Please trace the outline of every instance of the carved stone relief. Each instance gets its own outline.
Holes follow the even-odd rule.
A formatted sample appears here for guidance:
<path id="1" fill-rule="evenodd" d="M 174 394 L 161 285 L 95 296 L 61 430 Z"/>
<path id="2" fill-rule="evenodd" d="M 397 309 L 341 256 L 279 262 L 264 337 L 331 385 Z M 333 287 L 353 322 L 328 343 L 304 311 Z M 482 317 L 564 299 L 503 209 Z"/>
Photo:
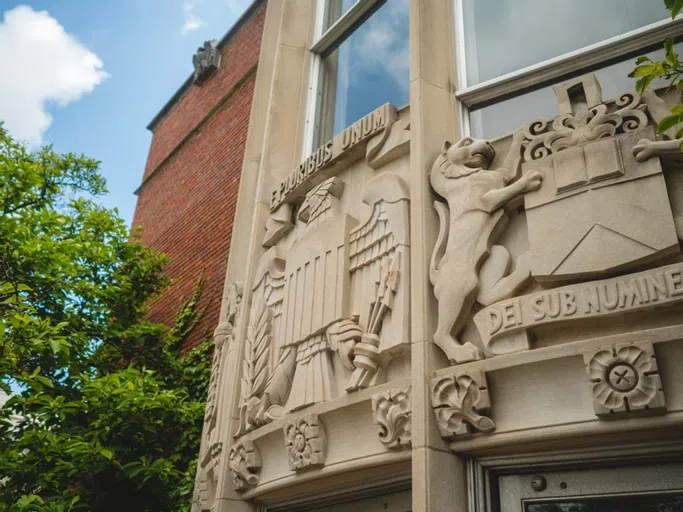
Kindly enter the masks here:
<path id="1" fill-rule="evenodd" d="M 440 379 L 435 383 L 432 389 L 432 403 L 441 435 L 446 439 L 453 439 L 457 436 L 476 431 L 488 433 L 494 431 L 496 427 L 494 422 L 485 415 L 490 412 L 491 406 L 486 380 L 486 376 L 483 371 L 477 370 Z"/>
<path id="2" fill-rule="evenodd" d="M 272 247 L 262 259 L 253 290 L 249 329 L 245 344 L 239 436 L 284 414 L 339 396 L 338 377 L 346 378 L 346 391 L 354 391 L 376 382 L 391 351 L 408 342 L 409 324 L 409 197 L 406 184 L 393 173 L 383 173 L 367 183 L 363 201 L 372 207 L 366 220 L 359 224 L 355 217 L 341 212 L 339 199 L 344 192 L 344 182 L 334 176 L 309 190 L 297 213 L 298 237 L 284 257 L 277 245 Z M 349 372 L 343 377 L 340 372 Z"/>
<path id="3" fill-rule="evenodd" d="M 217 46 L 218 42 L 214 40 L 206 41 L 202 46 L 198 48 L 192 60 L 194 69 L 194 83 L 200 86 L 220 67 L 221 55 Z"/>
<path id="4" fill-rule="evenodd" d="M 217 430 L 219 399 L 218 392 L 219 380 L 224 357 L 228 347 L 234 339 L 234 330 L 240 315 L 243 291 L 241 283 L 231 283 L 226 291 L 227 311 L 225 320 L 219 324 L 214 333 L 214 349 L 203 430 L 203 442 L 198 463 L 197 476 L 195 490 L 197 506 L 196 510 L 201 511 L 210 510 L 215 500 L 215 496 L 218 483 L 218 466 L 222 449 Z"/>
<path id="5" fill-rule="evenodd" d="M 385 165 L 389 162 L 409 152 L 410 142 L 410 116 L 406 115 L 392 124 L 390 129 L 371 139 L 368 143 L 366 153 L 366 160 L 368 165 L 374 169 L 378 169 Z"/>
<path id="6" fill-rule="evenodd" d="M 488 257 L 491 246 L 501 231 L 507 218 L 503 208 L 510 201 L 540 187 L 543 177 L 541 173 L 531 171 L 519 178 L 520 155 L 523 133 L 517 132 L 514 136 L 512 146 L 500 169 L 489 169 L 495 157 L 495 151 L 489 142 L 466 137 L 453 146 L 447 141 L 430 172 L 430 182 L 435 192 L 446 200 L 448 206 L 438 200 L 434 204 L 440 218 L 440 231 L 430 264 L 430 278 L 438 304 L 438 324 L 433 340 L 446 354 L 452 363 L 462 363 L 482 358 L 481 352 L 469 342 L 461 343 L 455 336 L 463 329 L 475 300 L 487 304 L 509 297 L 526 284 L 531 276 L 526 257 L 520 258 L 514 272 L 508 275 L 510 255 L 501 245 Z M 480 279 L 481 264 L 486 278 Z"/>
<path id="7" fill-rule="evenodd" d="M 400 449 L 411 446 L 411 388 L 409 386 L 405 388 L 394 389 L 381 393 L 377 394 L 372 397 L 372 407 L 374 423 L 379 426 L 379 436 L 380 440 L 387 448 L 394 449 Z"/>
<path id="8" fill-rule="evenodd" d="M 482 350 L 470 342 L 461 342 L 458 337 L 468 321 L 475 301 L 485 308 L 472 317 L 488 355 L 494 355 L 530 349 L 529 330 L 535 325 L 614 315 L 630 309 L 649 309 L 661 303 L 679 301 L 680 267 L 673 265 L 620 277 L 612 277 L 669 259 L 680 252 L 677 233 L 660 162 L 651 156 L 668 154 L 663 145 L 649 140 L 654 137 L 654 120 L 666 114 L 667 108 L 655 93 L 647 93 L 643 98 L 632 92 L 623 93 L 614 102 L 603 102 L 599 84 L 592 74 L 554 87 L 560 115 L 551 120 L 536 121 L 513 134 L 508 155 L 499 170 L 488 170 L 496 158 L 490 143 L 466 138 L 452 146 L 447 142 L 431 170 L 430 179 L 433 190 L 448 203 L 434 202 L 442 224 L 430 265 L 430 277 L 438 303 L 438 321 L 434 341 L 455 364 L 482 358 Z M 516 198 L 523 200 L 529 250 L 519 255 L 510 273 L 511 258 L 505 247 L 493 245 L 507 221 L 504 207 Z M 532 279 L 546 288 L 580 280 L 607 278 L 582 285 L 571 284 L 516 297 Z"/>
<path id="9" fill-rule="evenodd" d="M 551 121 L 537 121 L 526 127 L 523 172 L 541 170 L 546 177 L 539 191 L 524 196 L 528 225 L 532 273 L 536 280 L 550 282 L 602 277 L 614 272 L 662 259 L 677 253 L 679 249 L 670 204 L 666 201 L 667 191 L 659 160 L 637 159 L 639 140 L 654 137 L 654 129 L 648 118 L 646 105 L 635 92 L 624 93 L 611 104 L 602 103 L 597 87 L 598 104 L 562 114 Z M 571 88 L 585 87 L 588 77 Z"/>
<path id="10" fill-rule="evenodd" d="M 294 471 L 299 471 L 305 469 L 324 465 L 326 453 L 325 436 L 324 428 L 317 415 L 313 414 L 306 416 L 294 419 L 286 423 L 283 428 L 290 469 Z"/>
<path id="11" fill-rule="evenodd" d="M 647 342 L 625 344 L 608 347 L 584 355 L 593 397 L 595 414 L 600 417 L 608 417 L 642 411 L 666 411 L 666 406 L 656 358 L 652 344 Z"/>
<path id="12" fill-rule="evenodd" d="M 608 317 L 636 311 L 646 312 L 663 306 L 670 306 L 683 303 L 683 264 L 679 263 L 604 280 L 597 280 L 550 289 L 499 302 L 483 309 L 474 316 L 474 321 L 485 347 L 493 354 L 509 353 L 529 346 L 527 332 L 535 327 L 560 322 L 577 322 Z M 526 340 L 526 346 L 516 344 L 517 340 Z"/>
<path id="13" fill-rule="evenodd" d="M 258 449 L 252 441 L 248 440 L 241 440 L 231 447 L 229 455 L 229 466 L 232 476 L 234 488 L 238 491 L 244 491 L 254 487 L 259 483 L 259 473 L 262 466 L 261 458 Z"/>

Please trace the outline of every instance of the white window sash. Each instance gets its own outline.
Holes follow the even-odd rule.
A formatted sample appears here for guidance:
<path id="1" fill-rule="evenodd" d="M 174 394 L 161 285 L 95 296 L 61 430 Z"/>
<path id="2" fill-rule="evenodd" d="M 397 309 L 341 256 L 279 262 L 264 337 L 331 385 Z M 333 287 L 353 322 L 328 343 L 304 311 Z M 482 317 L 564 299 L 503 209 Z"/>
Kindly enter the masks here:
<path id="1" fill-rule="evenodd" d="M 311 153 L 315 150 L 314 145 L 319 122 L 318 109 L 322 95 L 322 55 L 341 42 L 341 38 L 373 8 L 384 0 L 358 0 L 338 19 L 327 29 L 323 31 L 324 22 L 327 12 L 328 0 L 317 0 L 316 19 L 314 25 L 313 43 L 310 49 L 311 53 L 311 62 L 309 76 L 309 85 L 307 97 L 305 122 L 302 149 L 302 157 Z"/>
<path id="2" fill-rule="evenodd" d="M 467 88 L 466 60 L 464 29 L 463 0 L 454 0 L 456 21 L 456 54 L 458 75 L 456 97 L 469 108 L 482 104 L 488 104 L 505 99 L 523 90 L 532 89 L 545 83 L 588 67 L 594 66 L 660 43 L 667 38 L 683 35 L 683 18 L 663 20 L 602 41 L 559 56 L 483 82 Z"/>

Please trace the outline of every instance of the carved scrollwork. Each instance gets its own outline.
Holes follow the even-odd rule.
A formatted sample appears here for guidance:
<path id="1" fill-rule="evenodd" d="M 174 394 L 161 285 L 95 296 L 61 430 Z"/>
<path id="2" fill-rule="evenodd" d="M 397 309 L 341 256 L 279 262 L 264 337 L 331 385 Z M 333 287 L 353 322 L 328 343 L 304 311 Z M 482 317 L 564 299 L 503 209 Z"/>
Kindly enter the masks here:
<path id="1" fill-rule="evenodd" d="M 432 390 L 432 403 L 441 435 L 446 439 L 452 439 L 459 435 L 470 433 L 473 429 L 482 432 L 488 433 L 494 431 L 496 427 L 495 423 L 488 417 L 484 415 L 490 412 L 490 399 L 486 383 L 485 373 L 481 371 L 472 371 L 467 373 L 441 379 L 436 382 Z"/>
<path id="2" fill-rule="evenodd" d="M 292 420 L 286 423 L 283 428 L 290 469 L 295 471 L 323 465 L 325 461 L 325 436 L 324 429 L 317 415 L 313 414 Z"/>
<path id="3" fill-rule="evenodd" d="M 647 126 L 648 122 L 645 105 L 641 103 L 641 97 L 634 92 L 624 92 L 615 101 L 617 111 L 609 112 L 607 104 L 599 104 L 579 114 L 564 113 L 558 116 L 551 122 L 543 120 L 536 120 L 525 128 L 525 144 L 524 157 L 526 161 L 537 160 L 566 149 L 604 138 L 611 137 L 621 133 L 627 133 Z"/>
<path id="4" fill-rule="evenodd" d="M 379 436 L 380 440 L 387 448 L 394 449 L 399 449 L 411 446 L 411 388 L 409 386 L 405 388 L 394 389 L 374 395 L 372 399 L 372 407 L 374 423 L 379 426 Z"/>
<path id="5" fill-rule="evenodd" d="M 238 491 L 245 491 L 257 485 L 259 481 L 259 472 L 262 466 L 261 458 L 257 448 L 253 442 L 249 440 L 241 440 L 230 448 L 229 459 L 229 466 L 232 476 L 234 488 Z"/>
<path id="6" fill-rule="evenodd" d="M 638 343 L 621 345 L 602 349 L 584 356 L 593 396 L 595 414 L 600 417 L 646 410 L 657 410 L 664 411 L 666 407 L 655 354 L 651 343 Z"/>

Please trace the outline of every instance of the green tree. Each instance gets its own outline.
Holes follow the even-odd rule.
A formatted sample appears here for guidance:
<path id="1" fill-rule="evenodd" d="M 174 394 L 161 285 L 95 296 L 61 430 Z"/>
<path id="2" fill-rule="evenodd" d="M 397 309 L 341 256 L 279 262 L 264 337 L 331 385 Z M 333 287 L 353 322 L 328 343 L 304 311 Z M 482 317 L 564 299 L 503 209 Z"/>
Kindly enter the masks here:
<path id="1" fill-rule="evenodd" d="M 674 38 L 668 38 L 664 44 L 665 56 L 663 60 L 654 60 L 646 56 L 637 57 L 636 66 L 629 76 L 636 78 L 636 91 L 641 95 L 656 80 L 664 80 L 673 88 L 680 91 L 683 86 L 683 64 L 674 48 Z M 676 105 L 671 109 L 671 113 L 658 121 L 658 132 L 674 139 L 683 139 L 683 112 L 683 105 Z M 665 6 L 671 13 L 672 20 L 678 15 L 683 7 L 683 0 L 664 0 Z M 680 148 L 683 152 L 683 140 L 681 140 Z"/>
<path id="2" fill-rule="evenodd" d="M 170 329 L 144 320 L 147 304 L 170 284 L 163 270 L 165 259 L 140 244 L 136 232 L 131 237 L 117 212 L 103 208 L 94 200 L 107 190 L 96 161 L 74 154 L 58 155 L 48 146 L 33 154 L 11 138 L 0 123 L 0 386 L 8 393 L 15 391 L 0 412 L 0 511 L 185 511 L 189 509 L 209 376 L 209 343 L 205 343 L 182 358 L 179 353 L 182 342 L 201 314 L 196 307 L 202 282 L 180 311 L 175 325 Z"/>

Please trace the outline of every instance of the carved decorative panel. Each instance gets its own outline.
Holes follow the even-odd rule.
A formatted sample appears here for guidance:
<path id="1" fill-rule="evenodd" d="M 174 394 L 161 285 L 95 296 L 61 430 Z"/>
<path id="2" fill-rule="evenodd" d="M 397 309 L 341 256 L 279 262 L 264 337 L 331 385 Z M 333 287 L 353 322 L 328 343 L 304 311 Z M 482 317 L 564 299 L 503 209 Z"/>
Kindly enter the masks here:
<path id="1" fill-rule="evenodd" d="M 317 415 L 309 415 L 292 420 L 286 423 L 283 428 L 290 469 L 297 471 L 309 468 L 323 465 L 325 461 L 325 434 L 324 429 Z"/>
<path id="2" fill-rule="evenodd" d="M 446 439 L 453 439 L 457 436 L 477 431 L 489 433 L 495 430 L 495 423 L 486 414 L 490 413 L 491 405 L 486 382 L 486 377 L 484 371 L 472 371 L 440 379 L 432 386 L 432 403 L 441 435 Z"/>
<path id="3" fill-rule="evenodd" d="M 584 355 L 587 371 L 591 384 L 595 414 L 600 417 L 607 417 L 632 413 L 638 411 L 655 411 L 664 412 L 666 408 L 655 352 L 651 343 L 643 342 L 639 343 L 623 344 L 604 348 Z"/>
<path id="4" fill-rule="evenodd" d="M 219 420 L 218 414 L 220 401 L 219 390 L 219 383 L 225 356 L 230 345 L 234 339 L 234 331 L 241 312 L 242 296 L 243 291 L 241 283 L 231 283 L 226 290 L 226 316 L 224 321 L 219 324 L 214 333 L 214 348 L 203 430 L 203 439 L 198 464 L 194 495 L 196 504 L 192 506 L 198 511 L 210 511 L 214 503 L 218 482 L 218 470 L 222 449 L 222 444 L 219 440 L 218 426 Z"/>
<path id="5" fill-rule="evenodd" d="M 241 440 L 231 447 L 229 455 L 229 466 L 232 476 L 234 488 L 239 491 L 245 491 L 257 485 L 259 481 L 259 473 L 262 466 L 261 459 L 258 449 L 252 441 L 248 440 Z"/>
<path id="6" fill-rule="evenodd" d="M 379 436 L 380 440 L 387 448 L 394 449 L 399 449 L 411 446 L 411 388 L 409 386 L 405 388 L 394 389 L 381 393 L 377 394 L 372 397 L 372 407 L 374 423 L 379 426 Z"/>

